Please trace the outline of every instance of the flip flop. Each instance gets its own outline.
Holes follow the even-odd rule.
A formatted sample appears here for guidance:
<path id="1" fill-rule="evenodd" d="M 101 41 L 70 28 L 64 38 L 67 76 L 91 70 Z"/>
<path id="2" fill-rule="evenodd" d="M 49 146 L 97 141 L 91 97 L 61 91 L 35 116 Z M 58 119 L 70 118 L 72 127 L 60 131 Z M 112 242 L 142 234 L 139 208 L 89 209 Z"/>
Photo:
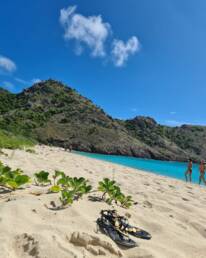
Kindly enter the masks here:
<path id="1" fill-rule="evenodd" d="M 145 240 L 149 240 L 152 238 L 151 234 L 144 230 L 133 226 L 129 225 L 128 219 L 122 216 L 119 216 L 115 210 L 102 210 L 101 213 L 101 215 L 110 221 L 115 227 L 116 228 L 118 228 L 121 232 L 126 233 L 131 235 Z"/>
<path id="2" fill-rule="evenodd" d="M 119 231 L 106 219 L 102 217 L 102 218 L 97 219 L 97 223 L 100 229 L 107 235 L 117 244 L 121 246 L 123 246 L 129 248 L 137 247 L 138 246 L 137 243 L 124 234 Z"/>

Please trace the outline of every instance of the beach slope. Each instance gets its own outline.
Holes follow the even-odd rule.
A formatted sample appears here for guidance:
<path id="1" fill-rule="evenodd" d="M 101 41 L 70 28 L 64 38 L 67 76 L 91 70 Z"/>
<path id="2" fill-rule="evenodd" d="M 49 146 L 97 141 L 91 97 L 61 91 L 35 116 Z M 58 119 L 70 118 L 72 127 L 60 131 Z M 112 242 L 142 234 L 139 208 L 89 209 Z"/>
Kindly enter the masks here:
<path id="1" fill-rule="evenodd" d="M 123 215 L 131 216 L 130 223 L 148 231 L 153 235 L 150 241 L 135 239 L 140 246 L 127 250 L 120 248 L 109 238 L 98 231 L 95 223 L 101 209 L 111 208 L 106 203 L 97 201 L 88 196 L 64 210 L 54 211 L 47 209 L 45 205 L 49 205 L 52 200 L 58 203 L 58 194 L 47 194 L 47 188 L 31 185 L 23 190 L 18 190 L 14 193 L 0 192 L 0 258 L 27 258 L 31 257 L 40 258 L 83 258 L 102 257 L 109 258 L 115 257 L 138 258 L 206 258 L 206 189 L 197 185 L 189 184 L 180 181 L 109 163 L 89 158 L 73 153 L 69 153 L 59 148 L 43 146 L 37 146 L 35 148 L 36 154 L 20 150 L 3 150 L 8 156 L 1 155 L 0 160 L 13 168 L 21 168 L 31 177 L 36 171 L 45 170 L 53 173 L 55 169 L 61 170 L 71 176 L 83 176 L 89 179 L 93 187 L 97 189 L 98 181 L 105 177 L 113 178 L 120 184 L 123 191 L 127 194 L 132 195 L 137 204 L 127 210 L 117 207 L 118 212 Z M 99 197 L 99 193 L 94 192 L 89 195 Z"/>

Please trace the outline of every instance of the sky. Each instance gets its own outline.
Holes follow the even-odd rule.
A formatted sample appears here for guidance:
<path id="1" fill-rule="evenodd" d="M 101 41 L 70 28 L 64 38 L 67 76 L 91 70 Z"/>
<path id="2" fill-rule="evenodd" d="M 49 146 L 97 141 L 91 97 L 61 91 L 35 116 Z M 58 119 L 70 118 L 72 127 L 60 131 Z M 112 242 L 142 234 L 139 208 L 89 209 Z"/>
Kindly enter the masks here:
<path id="1" fill-rule="evenodd" d="M 61 81 L 75 89 L 98 105 L 115 118 L 128 119 L 141 115 L 152 117 L 160 123 L 175 126 L 183 124 L 195 124 L 206 125 L 205 107 L 206 101 L 206 20 L 205 12 L 206 8 L 206 0 L 143 0 L 106 0 L 102 1 L 92 0 L 51 0 L 8 0 L 0 2 L 0 86 L 14 92 L 18 92 L 34 83 L 51 78 Z"/>

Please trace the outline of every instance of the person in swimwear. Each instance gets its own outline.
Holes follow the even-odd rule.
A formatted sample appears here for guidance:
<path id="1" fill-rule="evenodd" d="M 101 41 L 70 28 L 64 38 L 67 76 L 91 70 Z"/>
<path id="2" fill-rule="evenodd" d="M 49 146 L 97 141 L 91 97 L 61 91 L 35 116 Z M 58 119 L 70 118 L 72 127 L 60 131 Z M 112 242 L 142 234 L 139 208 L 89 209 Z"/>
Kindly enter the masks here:
<path id="1" fill-rule="evenodd" d="M 205 162 L 202 160 L 199 167 L 200 176 L 199 177 L 199 184 L 201 184 L 202 180 L 206 186 L 206 181 L 204 175 L 205 177 Z"/>
<path id="2" fill-rule="evenodd" d="M 189 176 L 189 181 L 192 182 L 192 168 L 193 164 L 192 159 L 189 159 L 187 171 L 185 172 L 185 176 L 186 182 L 188 182 L 188 178 Z"/>

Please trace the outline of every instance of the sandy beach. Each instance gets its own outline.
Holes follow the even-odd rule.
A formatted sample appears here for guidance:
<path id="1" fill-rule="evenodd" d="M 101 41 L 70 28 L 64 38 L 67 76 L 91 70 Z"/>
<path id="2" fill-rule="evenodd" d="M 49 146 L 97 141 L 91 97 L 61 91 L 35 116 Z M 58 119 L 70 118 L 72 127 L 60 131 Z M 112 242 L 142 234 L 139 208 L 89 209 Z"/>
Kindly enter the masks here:
<path id="1" fill-rule="evenodd" d="M 129 212 L 131 224 L 144 229 L 151 233 L 152 239 L 148 241 L 137 239 L 138 247 L 126 250 L 118 246 L 107 236 L 97 231 L 96 220 L 101 210 L 111 208 L 106 203 L 92 201 L 86 196 L 66 209 L 58 211 L 52 211 L 44 207 L 52 201 L 58 202 L 58 194 L 47 194 L 47 187 L 38 187 L 34 185 L 30 185 L 23 190 L 18 190 L 13 193 L 0 193 L 0 258 L 27 258 L 31 257 L 40 258 L 90 258 L 94 257 L 157 258 L 206 258 L 206 187 L 192 184 L 152 174 L 126 167 L 89 158 L 73 153 L 69 153 L 59 148 L 43 146 L 35 146 L 35 155 L 22 150 L 4 150 L 8 157 L 1 155 L 0 160 L 13 168 L 20 168 L 31 177 L 36 172 L 43 170 L 53 173 L 55 169 L 61 170 L 71 176 L 83 176 L 89 179 L 94 189 L 96 189 L 99 181 L 105 177 L 114 178 L 121 185 L 122 191 L 131 196 L 138 203 L 128 210 L 115 206 L 119 213 L 123 215 Z M 88 194 L 94 196 L 100 196 L 100 192 Z"/>

